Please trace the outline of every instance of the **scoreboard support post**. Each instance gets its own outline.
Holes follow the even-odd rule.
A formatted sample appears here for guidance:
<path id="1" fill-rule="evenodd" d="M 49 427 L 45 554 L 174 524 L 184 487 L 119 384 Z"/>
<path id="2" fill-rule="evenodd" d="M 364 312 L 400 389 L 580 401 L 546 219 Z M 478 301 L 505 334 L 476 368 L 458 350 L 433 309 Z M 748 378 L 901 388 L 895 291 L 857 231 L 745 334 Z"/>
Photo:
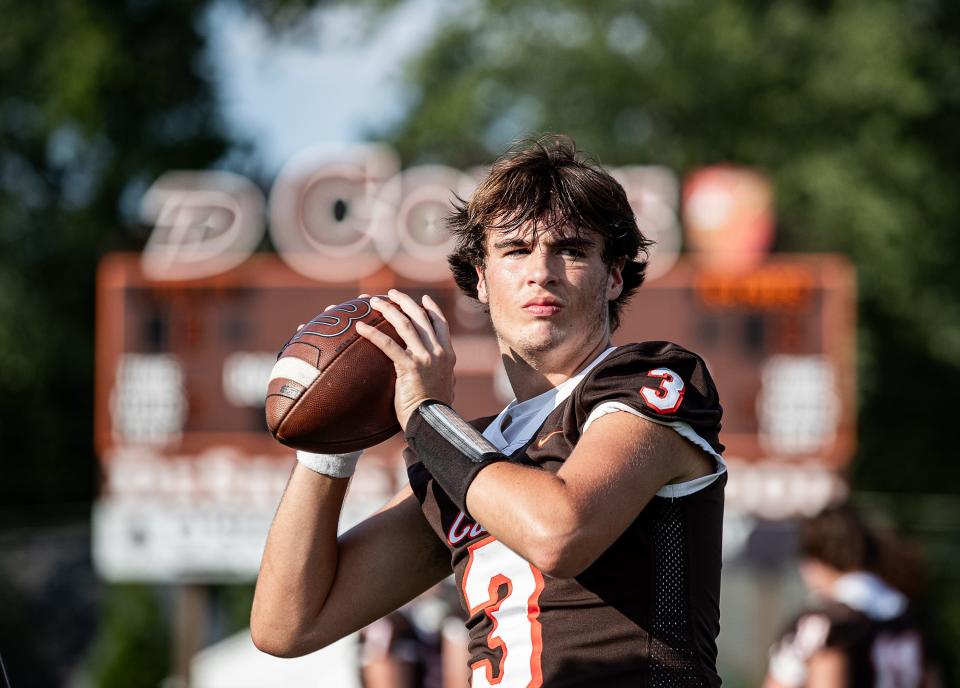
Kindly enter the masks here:
<path id="1" fill-rule="evenodd" d="M 182 583 L 174 586 L 174 597 L 173 616 L 171 628 L 171 642 L 173 676 L 183 688 L 188 688 L 191 684 L 190 666 L 192 658 L 206 645 L 209 635 L 210 593 L 207 585 L 196 583 Z"/>

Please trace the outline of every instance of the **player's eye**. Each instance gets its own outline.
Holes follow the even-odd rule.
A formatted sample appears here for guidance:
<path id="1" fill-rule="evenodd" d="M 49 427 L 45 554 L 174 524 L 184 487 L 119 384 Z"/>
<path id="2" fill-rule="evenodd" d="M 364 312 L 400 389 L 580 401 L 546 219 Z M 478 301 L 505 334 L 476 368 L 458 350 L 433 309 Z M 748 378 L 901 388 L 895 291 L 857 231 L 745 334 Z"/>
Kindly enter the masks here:
<path id="1" fill-rule="evenodd" d="M 565 256 L 575 258 L 582 258 L 587 254 L 581 249 L 573 247 L 565 247 L 560 249 L 559 253 Z"/>

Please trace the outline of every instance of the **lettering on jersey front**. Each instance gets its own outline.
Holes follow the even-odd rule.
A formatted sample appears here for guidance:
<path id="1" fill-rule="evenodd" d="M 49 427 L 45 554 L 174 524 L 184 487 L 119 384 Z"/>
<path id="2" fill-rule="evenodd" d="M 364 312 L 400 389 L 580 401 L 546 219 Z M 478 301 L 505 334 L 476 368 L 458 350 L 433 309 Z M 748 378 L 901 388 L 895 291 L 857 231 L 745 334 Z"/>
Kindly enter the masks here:
<path id="1" fill-rule="evenodd" d="M 908 631 L 900 634 L 888 633 L 879 634 L 871 649 L 871 659 L 876 676 L 876 688 L 900 688 L 920 685 L 923 677 L 923 659 L 922 642 L 918 633 Z"/>
<path id="2" fill-rule="evenodd" d="M 447 539 L 449 544 L 454 546 L 464 541 L 473 539 L 488 532 L 481 525 L 472 521 L 461 511 L 449 529 L 447 535 Z"/>

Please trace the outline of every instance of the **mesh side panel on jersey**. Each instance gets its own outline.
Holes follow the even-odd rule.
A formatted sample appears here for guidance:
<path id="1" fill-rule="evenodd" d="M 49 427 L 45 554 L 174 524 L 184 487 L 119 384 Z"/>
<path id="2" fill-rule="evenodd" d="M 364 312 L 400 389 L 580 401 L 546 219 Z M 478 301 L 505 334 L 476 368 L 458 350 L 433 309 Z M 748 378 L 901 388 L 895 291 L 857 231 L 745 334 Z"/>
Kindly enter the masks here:
<path id="1" fill-rule="evenodd" d="M 693 650 L 690 646 L 690 633 L 686 594 L 686 541 L 684 533 L 682 512 L 672 499 L 654 526 L 655 573 L 654 588 L 654 607 L 651 628 L 650 663 L 650 687 L 655 688 L 694 688 L 707 685 L 698 670 Z"/>

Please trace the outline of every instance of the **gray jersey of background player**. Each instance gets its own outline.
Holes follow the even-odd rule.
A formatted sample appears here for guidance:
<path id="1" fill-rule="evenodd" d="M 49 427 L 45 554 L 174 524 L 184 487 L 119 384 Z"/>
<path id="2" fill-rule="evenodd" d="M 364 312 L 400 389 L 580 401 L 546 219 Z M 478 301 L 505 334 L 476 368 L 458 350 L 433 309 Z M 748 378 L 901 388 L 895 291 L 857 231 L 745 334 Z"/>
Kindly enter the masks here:
<path id="1" fill-rule="evenodd" d="M 453 571 L 468 620 L 471 685 L 532 686 L 719 686 L 715 663 L 719 625 L 720 547 L 725 473 L 719 436 L 721 409 L 713 382 L 700 357 L 668 341 L 611 346 L 624 301 L 642 284 L 648 247 L 621 186 L 597 164 L 581 156 L 567 137 L 551 136 L 517 146 L 500 158 L 467 202 L 458 200 L 449 222 L 458 244 L 450 260 L 458 286 L 488 308 L 505 371 L 517 399 L 497 415 L 467 423 L 453 406 L 455 356 L 445 316 L 428 296 L 418 300 L 397 291 L 371 301 L 403 338 L 405 348 L 361 321 L 356 329 L 395 362 L 395 412 L 407 439 L 408 486 L 376 514 L 337 538 L 337 519 L 357 455 L 331 456 L 300 453 L 267 540 L 251 615 L 251 631 L 257 648 L 279 656 L 299 656 L 324 646 L 393 611 Z"/>

